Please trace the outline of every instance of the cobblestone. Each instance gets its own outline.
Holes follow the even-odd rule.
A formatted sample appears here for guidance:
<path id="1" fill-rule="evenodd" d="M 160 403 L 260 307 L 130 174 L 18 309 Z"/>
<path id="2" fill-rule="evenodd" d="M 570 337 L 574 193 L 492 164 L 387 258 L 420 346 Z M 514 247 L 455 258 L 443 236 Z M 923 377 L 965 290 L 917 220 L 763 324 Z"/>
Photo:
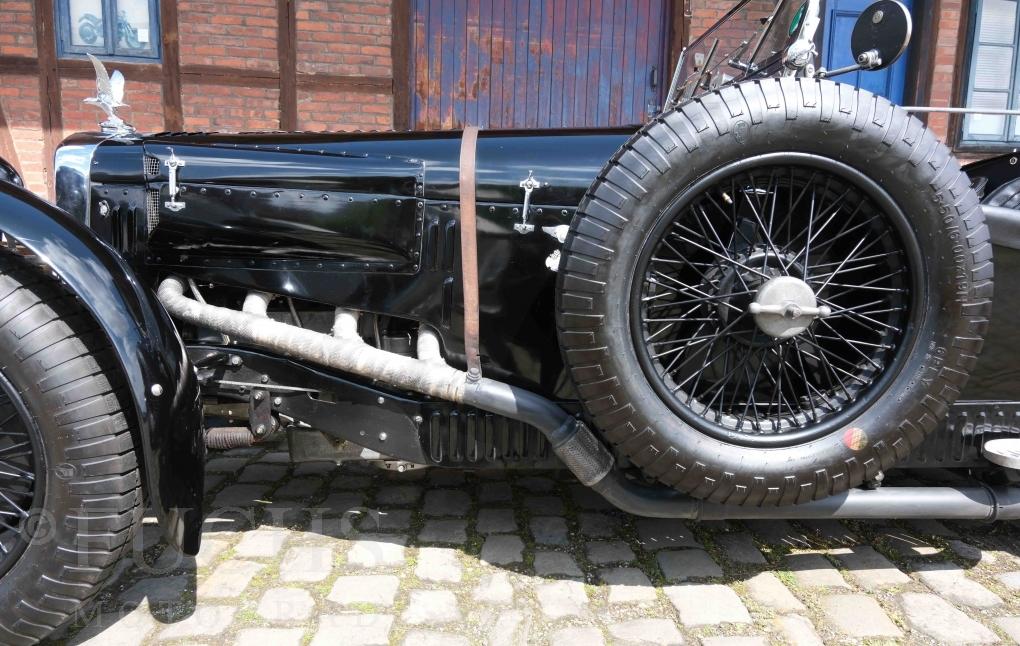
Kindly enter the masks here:
<path id="1" fill-rule="evenodd" d="M 517 528 L 513 510 L 509 509 L 481 509 L 478 513 L 476 524 L 476 529 L 479 533 L 484 535 L 502 533 L 514 532 Z"/>
<path id="2" fill-rule="evenodd" d="M 875 599 L 863 594 L 842 594 L 825 597 L 820 602 L 826 616 L 836 628 L 850 637 L 863 638 L 899 637 L 902 633 L 883 610 Z"/>
<path id="3" fill-rule="evenodd" d="M 869 546 L 855 546 L 857 547 L 837 549 L 831 552 L 840 560 L 860 586 L 866 589 L 904 585 L 910 583 L 910 577 L 898 570 L 894 564 Z"/>
<path id="4" fill-rule="evenodd" d="M 289 533 L 285 531 L 259 529 L 245 533 L 234 549 L 236 556 L 247 558 L 272 558 L 277 556 L 289 537 Z"/>
<path id="5" fill-rule="evenodd" d="M 465 516 L 471 504 L 469 496 L 461 490 L 449 489 L 429 490 L 425 495 L 423 513 L 427 516 Z"/>
<path id="6" fill-rule="evenodd" d="M 1002 599 L 979 583 L 967 577 L 962 569 L 952 564 L 939 563 L 923 565 L 918 573 L 922 581 L 930 588 L 944 598 L 957 604 L 977 608 L 990 608 L 1003 604 Z"/>
<path id="7" fill-rule="evenodd" d="M 390 634 L 394 620 L 393 616 L 367 613 L 334 615 L 327 615 L 320 618 L 319 626 L 309 646 L 334 646 L 339 643 L 348 646 L 388 646 Z"/>
<path id="8" fill-rule="evenodd" d="M 514 591 L 511 583 L 508 574 L 504 572 L 496 572 L 496 573 L 485 575 L 474 589 L 473 594 L 473 598 L 477 601 L 484 603 L 507 606 L 512 603 L 514 596 Z"/>
<path id="9" fill-rule="evenodd" d="M 303 546 L 292 548 L 284 555 L 280 568 L 280 579 L 285 582 L 315 582 L 324 580 L 330 575 L 332 566 L 333 554 L 331 547 L 317 546 Z"/>
<path id="10" fill-rule="evenodd" d="M 701 641 L 702 646 L 766 646 L 767 642 L 763 637 L 757 636 L 716 636 L 703 638 Z"/>
<path id="11" fill-rule="evenodd" d="M 535 554 L 534 566 L 537 576 L 547 576 L 562 575 L 576 577 L 582 577 L 582 572 L 572 557 L 566 553 L 549 551 L 540 551 Z"/>
<path id="12" fill-rule="evenodd" d="M 1014 571 L 999 574 L 995 576 L 1001 584 L 1007 588 L 1014 591 L 1020 591 L 1020 571 Z"/>
<path id="13" fill-rule="evenodd" d="M 671 620 L 648 618 L 631 620 L 621 623 L 610 625 L 608 630 L 615 643 L 666 646 L 676 646 L 684 643 L 683 636 Z"/>
<path id="14" fill-rule="evenodd" d="M 902 596 L 902 605 L 907 619 L 914 628 L 940 642 L 948 644 L 981 643 L 993 643 L 999 641 L 998 637 L 990 630 L 951 605 L 941 597 L 931 594 L 907 593 Z"/>
<path id="15" fill-rule="evenodd" d="M 777 618 L 776 623 L 784 638 L 784 642 L 796 646 L 823 646 L 824 643 L 814 628 L 810 620 L 805 617 L 798 615 L 785 615 Z"/>
<path id="16" fill-rule="evenodd" d="M 282 465 L 268 464 L 254 464 L 245 468 L 238 477 L 238 482 L 245 483 L 275 483 L 282 479 L 287 473 L 287 467 Z"/>
<path id="17" fill-rule="evenodd" d="M 536 594 L 542 613 L 547 617 L 554 619 L 570 616 L 580 616 L 585 613 L 589 600 L 582 583 L 575 581 L 559 581 L 540 585 L 536 589 Z"/>
<path id="18" fill-rule="evenodd" d="M 595 564 L 605 564 L 625 562 L 630 562 L 634 560 L 635 554 L 627 544 L 621 541 L 594 541 L 587 544 L 587 554 L 590 561 Z"/>
<path id="19" fill-rule="evenodd" d="M 406 646 L 468 646 L 470 643 L 466 637 L 454 634 L 431 631 L 414 630 L 408 632 L 402 643 Z"/>
<path id="20" fill-rule="evenodd" d="M 849 587 L 835 567 L 823 555 L 812 553 L 802 553 L 787 557 L 788 568 L 793 574 L 799 585 L 810 588 L 829 587 Z"/>
<path id="21" fill-rule="evenodd" d="M 251 644 L 255 644 L 279 646 L 300 646 L 305 631 L 300 628 L 249 628 L 240 630 L 234 643 L 238 646 L 245 646 Z"/>
<path id="22" fill-rule="evenodd" d="M 608 603 L 612 605 L 620 604 L 655 602 L 656 594 L 647 575 L 638 568 L 622 568 L 605 569 L 600 571 L 600 578 L 608 587 Z"/>
<path id="23" fill-rule="evenodd" d="M 285 452 L 256 449 L 213 458 L 208 503 L 232 503 L 207 521 L 200 555 L 190 558 L 157 544 L 161 537 L 150 521 L 137 545 L 154 564 L 121 567 L 121 577 L 100 597 L 97 614 L 69 628 L 65 644 L 107 646 L 210 644 L 463 646 L 686 644 L 716 646 L 902 643 L 906 646 L 1020 640 L 1020 538 L 1014 525 L 924 521 L 735 521 L 695 522 L 634 518 L 615 510 L 561 472 L 464 473 L 460 471 L 392 473 L 354 465 L 288 465 Z M 361 513 L 342 513 L 360 504 Z"/>
<path id="24" fill-rule="evenodd" d="M 483 503 L 499 503 L 512 501 L 512 490 L 510 484 L 505 482 L 488 482 L 480 485 L 478 491 L 479 502 Z"/>
<path id="25" fill-rule="evenodd" d="M 189 638 L 212 637 L 222 634 L 227 630 L 234 617 L 236 611 L 235 607 L 219 605 L 205 605 L 199 607 L 189 616 L 181 621 L 167 626 L 161 630 L 157 639 L 164 640 L 172 640 Z"/>
<path id="26" fill-rule="evenodd" d="M 551 646 L 602 646 L 606 643 L 601 632 L 598 628 L 590 627 L 570 627 L 557 630 L 551 636 L 549 642 Z"/>
<path id="27" fill-rule="evenodd" d="M 760 604 L 781 612 L 805 610 L 805 607 L 772 572 L 761 572 L 747 580 L 746 585 L 749 595 Z"/>
<path id="28" fill-rule="evenodd" d="M 539 516 L 531 519 L 530 528 L 536 543 L 543 545 L 552 545 L 561 546 L 568 544 L 568 533 L 566 519 L 559 517 L 553 517 Z"/>
<path id="29" fill-rule="evenodd" d="M 446 548 L 422 547 L 418 552 L 415 574 L 419 579 L 426 581 L 456 583 L 462 579 L 462 569 L 454 551 Z"/>
<path id="30" fill-rule="evenodd" d="M 705 550 L 697 549 L 677 550 L 660 551 L 656 558 L 665 578 L 669 581 L 684 581 L 692 579 L 721 577 L 723 573 L 722 569 L 708 554 Z"/>
<path id="31" fill-rule="evenodd" d="M 425 522 L 418 536 L 419 542 L 432 543 L 441 543 L 461 545 L 467 542 L 467 520 L 431 519 Z"/>
<path id="32" fill-rule="evenodd" d="M 321 483 L 318 479 L 302 478 L 296 478 L 289 481 L 275 491 L 274 495 L 274 499 L 300 499 L 309 497 L 319 490 Z"/>
<path id="33" fill-rule="evenodd" d="M 1020 643 L 1020 616 L 1013 616 L 1009 617 L 999 617 L 994 620 L 999 629 L 1003 631 L 1007 636 L 1015 642 Z"/>
<path id="34" fill-rule="evenodd" d="M 486 538 L 481 551 L 481 561 L 493 565 L 506 565 L 522 561 L 524 545 L 520 537 L 509 535 L 494 535 Z"/>
<path id="35" fill-rule="evenodd" d="M 751 617 L 737 594 L 729 587 L 717 584 L 687 584 L 689 585 L 671 586 L 664 589 L 666 595 L 679 614 L 682 623 L 687 626 L 696 626 L 726 623 L 751 623 Z"/>
<path id="36" fill-rule="evenodd" d="M 402 616 L 403 621 L 409 624 L 440 624 L 458 621 L 461 615 L 457 600 L 453 593 L 447 590 L 413 590 L 410 594 L 410 601 Z"/>
<path id="37" fill-rule="evenodd" d="M 399 586 L 399 578 L 392 575 L 352 575 L 339 577 L 334 583 L 327 599 L 333 602 L 343 605 L 368 605 L 384 607 L 392 606 Z"/>
<path id="38" fill-rule="evenodd" d="M 399 485 L 395 486 L 384 487 L 377 492 L 375 498 L 375 503 L 384 506 L 402 506 L 411 505 L 417 502 L 420 498 L 422 494 L 421 487 L 416 485 Z"/>
<path id="39" fill-rule="evenodd" d="M 656 550 L 671 547 L 702 547 L 695 539 L 692 532 L 682 521 L 670 519 L 638 519 L 636 524 L 639 540 L 644 550 Z"/>
<path id="40" fill-rule="evenodd" d="M 262 596 L 257 609 L 258 614 L 263 618 L 271 622 L 293 622 L 306 620 L 312 613 L 315 603 L 311 595 L 307 590 L 299 588 L 274 588 L 269 590 Z"/>
<path id="41" fill-rule="evenodd" d="M 198 594 L 200 598 L 212 598 L 237 597 L 242 593 L 257 573 L 265 567 L 263 564 L 239 560 L 229 560 L 218 566 L 214 572 L 198 587 Z"/>
<path id="42" fill-rule="evenodd" d="M 406 538 L 381 534 L 379 535 L 362 535 L 353 545 L 347 555 L 347 562 L 351 565 L 365 568 L 390 567 L 402 565 L 405 561 L 405 548 Z"/>
<path id="43" fill-rule="evenodd" d="M 727 559 L 734 563 L 756 565 L 766 564 L 767 560 L 755 544 L 751 535 L 746 533 L 723 534 L 718 538 L 717 542 Z"/>
<path id="44" fill-rule="evenodd" d="M 618 532 L 619 522 L 617 518 L 600 513 L 585 512 L 579 515 L 580 534 L 587 540 L 612 537 Z"/>

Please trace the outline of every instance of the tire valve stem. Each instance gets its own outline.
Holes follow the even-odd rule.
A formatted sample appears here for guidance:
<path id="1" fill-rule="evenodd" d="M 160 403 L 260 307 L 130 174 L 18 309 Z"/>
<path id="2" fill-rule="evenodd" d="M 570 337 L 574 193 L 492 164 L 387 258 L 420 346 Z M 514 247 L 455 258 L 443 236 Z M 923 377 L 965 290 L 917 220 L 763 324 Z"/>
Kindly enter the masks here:
<path id="1" fill-rule="evenodd" d="M 728 204 L 730 205 L 734 204 L 732 199 L 726 191 L 722 191 L 721 194 L 722 199 Z"/>

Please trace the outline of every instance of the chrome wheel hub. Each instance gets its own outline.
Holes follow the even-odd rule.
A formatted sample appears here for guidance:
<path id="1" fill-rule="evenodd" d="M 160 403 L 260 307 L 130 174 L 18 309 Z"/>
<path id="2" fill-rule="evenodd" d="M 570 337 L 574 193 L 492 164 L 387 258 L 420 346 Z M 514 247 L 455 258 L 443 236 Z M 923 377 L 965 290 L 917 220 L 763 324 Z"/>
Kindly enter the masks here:
<path id="1" fill-rule="evenodd" d="M 805 331 L 815 319 L 830 316 L 832 311 L 827 305 L 818 306 L 814 290 L 804 281 L 792 276 L 778 276 L 767 281 L 759 289 L 754 300 L 749 305 L 748 312 L 752 314 L 759 329 L 766 334 L 774 338 L 785 339 L 795 336 Z"/>

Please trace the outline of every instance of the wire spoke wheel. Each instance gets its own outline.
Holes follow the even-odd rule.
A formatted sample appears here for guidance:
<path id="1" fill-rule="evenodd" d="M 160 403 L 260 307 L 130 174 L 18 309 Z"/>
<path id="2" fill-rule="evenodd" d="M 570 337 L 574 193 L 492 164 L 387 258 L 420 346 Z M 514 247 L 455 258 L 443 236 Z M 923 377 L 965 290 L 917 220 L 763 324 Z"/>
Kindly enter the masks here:
<path id="1" fill-rule="evenodd" d="M 40 476 L 37 457 L 38 441 L 34 427 L 28 419 L 24 409 L 8 381 L 0 376 L 0 576 L 10 569 L 26 548 L 29 532 L 28 522 L 36 505 L 37 482 Z"/>
<path id="2" fill-rule="evenodd" d="M 632 331 L 641 364 L 658 394 L 678 415 L 704 433 L 746 445 L 779 445 L 804 441 L 833 430 L 865 402 L 881 393 L 885 380 L 907 346 L 919 291 L 915 286 L 919 264 L 906 217 L 876 184 L 855 170 L 831 160 L 779 155 L 736 163 L 712 173 L 681 194 L 663 214 L 647 238 L 635 274 L 631 296 Z"/>

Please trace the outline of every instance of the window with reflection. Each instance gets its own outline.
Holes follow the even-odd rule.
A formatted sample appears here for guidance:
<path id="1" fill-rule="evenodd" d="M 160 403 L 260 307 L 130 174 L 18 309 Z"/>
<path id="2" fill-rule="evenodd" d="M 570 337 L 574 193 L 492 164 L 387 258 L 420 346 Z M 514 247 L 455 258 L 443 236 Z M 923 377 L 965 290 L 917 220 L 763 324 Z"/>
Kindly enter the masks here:
<path id="1" fill-rule="evenodd" d="M 1018 0 L 975 0 L 972 7 L 971 25 L 972 29 L 968 51 L 969 67 L 966 85 L 965 106 L 972 108 L 997 109 L 1020 109 L 1020 52 L 1020 13 Z M 968 115 L 963 119 L 961 143 L 974 146 L 1020 145 L 1020 118 L 1013 116 L 981 114 L 983 115 Z"/>
<path id="2" fill-rule="evenodd" d="M 59 54 L 63 57 L 75 57 L 91 53 L 97 56 L 131 59 L 158 60 L 160 56 L 159 17 L 158 0 L 57 0 L 57 33 Z"/>

